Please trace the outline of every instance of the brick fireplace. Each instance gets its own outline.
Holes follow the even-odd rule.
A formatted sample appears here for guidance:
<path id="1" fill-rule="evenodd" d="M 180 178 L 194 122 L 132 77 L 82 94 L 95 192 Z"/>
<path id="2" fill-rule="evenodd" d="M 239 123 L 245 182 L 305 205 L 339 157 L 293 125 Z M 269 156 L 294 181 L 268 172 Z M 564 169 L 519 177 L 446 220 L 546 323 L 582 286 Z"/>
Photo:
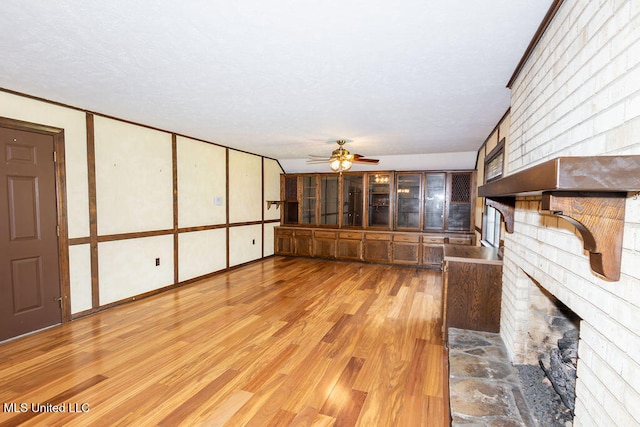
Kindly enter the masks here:
<path id="1" fill-rule="evenodd" d="M 562 332 L 549 327 L 549 317 L 557 316 L 556 299 L 579 316 L 580 337 L 574 426 L 623 426 L 640 425 L 640 196 L 629 192 L 624 199 L 625 209 L 619 280 L 606 279 L 592 270 L 583 236 L 570 222 L 542 211 L 540 196 L 521 196 L 516 198 L 512 233 L 504 235 L 503 292 L 501 314 L 501 335 L 513 364 L 531 363 L 549 342 L 554 343 Z M 552 20 L 524 65 L 514 76 L 510 85 L 512 95 L 509 137 L 505 146 L 505 176 L 513 174 L 559 156 L 640 155 L 640 3 L 634 0 L 604 1 L 577 0 L 561 2 Z"/>

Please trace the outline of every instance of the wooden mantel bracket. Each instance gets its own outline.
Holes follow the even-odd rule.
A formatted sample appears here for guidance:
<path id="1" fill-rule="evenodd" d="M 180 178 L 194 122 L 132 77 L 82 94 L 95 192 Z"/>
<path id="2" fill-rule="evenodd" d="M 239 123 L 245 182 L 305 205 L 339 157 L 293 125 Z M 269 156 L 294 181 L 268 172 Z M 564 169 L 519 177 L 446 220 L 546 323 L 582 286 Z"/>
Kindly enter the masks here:
<path id="1" fill-rule="evenodd" d="M 576 227 L 582 236 L 584 249 L 589 251 L 590 265 L 592 270 L 610 280 L 615 281 L 620 280 L 620 274 L 624 227 L 625 207 L 627 192 L 598 193 L 576 192 L 544 192 L 542 196 L 541 209 L 566 220 Z"/>
<path id="2" fill-rule="evenodd" d="M 501 214 L 503 219 L 505 223 L 505 230 L 509 233 L 513 233 L 514 229 L 515 198 L 516 197 L 496 197 L 492 198 L 485 198 L 485 204 L 494 208 Z"/>

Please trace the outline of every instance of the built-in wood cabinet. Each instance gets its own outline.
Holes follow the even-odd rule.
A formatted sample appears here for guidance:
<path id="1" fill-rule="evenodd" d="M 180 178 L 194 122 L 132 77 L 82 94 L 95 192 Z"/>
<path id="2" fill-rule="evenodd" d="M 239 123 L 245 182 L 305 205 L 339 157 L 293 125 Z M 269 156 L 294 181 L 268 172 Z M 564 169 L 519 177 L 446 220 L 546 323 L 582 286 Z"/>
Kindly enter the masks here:
<path id="1" fill-rule="evenodd" d="M 428 171 L 406 172 L 380 171 L 366 173 L 284 174 L 281 180 L 281 194 L 283 205 L 281 221 L 283 225 L 380 230 L 420 232 L 473 232 L 472 214 L 475 197 L 475 171 Z M 370 248 L 368 253 L 375 253 L 375 249 Z"/>
<path id="2" fill-rule="evenodd" d="M 373 230 L 365 230 L 359 231 L 353 230 L 318 228 L 307 228 L 283 226 L 275 227 L 275 254 L 289 256 L 307 256 L 330 259 L 348 260 L 390 264 L 413 265 L 426 268 L 441 269 L 443 261 L 443 245 L 453 242 L 459 245 L 474 245 L 474 234 L 456 234 L 442 233 L 438 234 Z"/>
<path id="3" fill-rule="evenodd" d="M 492 332 L 499 332 L 500 324 L 502 273 L 502 260 L 495 248 L 455 245 L 444 245 L 444 287 L 443 310 L 444 315 L 443 326 L 445 340 L 447 336 L 448 327 Z"/>
<path id="4" fill-rule="evenodd" d="M 473 204 L 475 197 L 475 171 L 378 171 L 364 173 L 360 172 L 301 174 L 285 174 L 281 176 L 282 226 L 276 227 L 275 253 L 279 255 L 307 256 L 323 258 L 409 265 L 439 269 L 443 266 L 443 244 L 473 245 L 475 240 L 472 220 Z"/>

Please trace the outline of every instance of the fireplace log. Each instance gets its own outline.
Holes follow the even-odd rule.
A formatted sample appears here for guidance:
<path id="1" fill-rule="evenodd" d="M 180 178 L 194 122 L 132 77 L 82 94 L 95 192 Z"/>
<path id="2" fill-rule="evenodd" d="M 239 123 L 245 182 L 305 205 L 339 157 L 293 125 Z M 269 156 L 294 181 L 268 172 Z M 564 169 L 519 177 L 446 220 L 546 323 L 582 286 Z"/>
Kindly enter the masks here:
<path id="1" fill-rule="evenodd" d="M 558 340 L 558 347 L 552 349 L 548 357 L 548 367 L 541 356 L 539 362 L 540 366 L 565 405 L 571 412 L 574 416 L 575 402 L 576 368 L 577 366 L 578 344 L 578 330 L 573 330 L 565 333 L 562 338 Z"/>

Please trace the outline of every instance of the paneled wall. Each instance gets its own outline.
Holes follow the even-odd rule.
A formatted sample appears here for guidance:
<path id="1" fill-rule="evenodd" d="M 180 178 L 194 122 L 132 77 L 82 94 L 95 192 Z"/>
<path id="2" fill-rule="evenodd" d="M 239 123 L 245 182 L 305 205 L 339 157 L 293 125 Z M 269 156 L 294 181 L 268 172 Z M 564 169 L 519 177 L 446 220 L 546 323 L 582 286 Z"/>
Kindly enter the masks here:
<path id="1" fill-rule="evenodd" d="M 66 188 L 69 256 L 68 269 L 70 313 L 75 317 L 273 254 L 273 227 L 279 225 L 280 211 L 274 207 L 266 209 L 266 200 L 278 200 L 281 168 L 275 160 L 175 134 L 88 112 L 76 108 L 0 90 L 0 116 L 17 120 L 64 129 Z"/>
<path id="2" fill-rule="evenodd" d="M 521 198 L 517 200 L 514 233 L 505 235 L 502 320 L 501 334 L 515 362 L 521 362 L 526 354 L 530 300 L 539 294 L 530 277 L 572 309 L 581 318 L 575 426 L 627 426 L 640 424 L 640 200 L 637 195 L 627 197 L 620 281 L 608 282 L 592 272 L 580 236 L 570 224 L 563 220 L 541 215 L 539 199 Z M 510 142 L 507 146 L 506 174 L 512 173 L 558 156 L 640 155 L 640 2 L 634 0 L 608 1 L 564 1 L 512 86 Z"/>

